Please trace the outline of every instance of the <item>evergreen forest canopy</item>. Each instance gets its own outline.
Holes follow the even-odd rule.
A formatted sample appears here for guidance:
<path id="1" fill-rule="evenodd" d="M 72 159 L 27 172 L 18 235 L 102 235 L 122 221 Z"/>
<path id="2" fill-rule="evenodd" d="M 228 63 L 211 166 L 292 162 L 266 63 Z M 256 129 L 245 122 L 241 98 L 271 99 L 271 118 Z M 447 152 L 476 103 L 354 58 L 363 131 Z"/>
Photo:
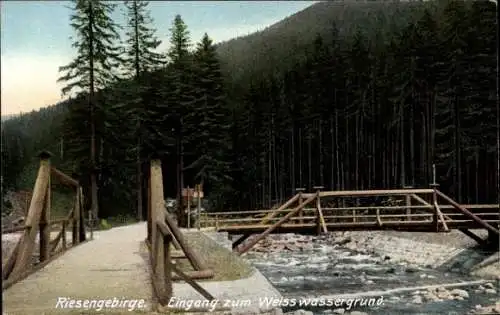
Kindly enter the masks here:
<path id="1" fill-rule="evenodd" d="M 231 210 L 267 207 L 292 195 L 297 187 L 311 188 L 320 185 L 332 190 L 397 188 L 404 186 L 427 187 L 432 181 L 434 164 L 441 190 L 463 203 L 496 203 L 496 197 L 496 31 L 495 4 L 484 1 L 375 2 L 318 3 L 260 32 L 215 45 L 207 34 L 196 46 L 191 43 L 188 27 L 177 15 L 170 31 L 171 49 L 162 55 L 155 52 L 159 44 L 144 1 L 126 1 L 127 19 L 125 44 L 120 46 L 117 28 L 109 15 L 117 6 L 108 2 L 79 0 L 74 2 L 72 25 L 78 35 L 75 45 L 79 53 L 74 62 L 61 68 L 61 81 L 66 83 L 67 90 L 78 89 L 79 95 L 59 104 L 8 120 L 2 124 L 3 190 L 32 189 L 34 177 L 27 180 L 22 176 L 38 162 L 34 156 L 38 150 L 45 149 L 55 153 L 51 163 L 66 172 L 77 174 L 84 185 L 87 205 L 103 217 L 124 213 L 142 213 L 144 184 L 150 157 L 162 158 L 166 196 L 176 197 L 179 188 L 202 182 L 214 210 Z"/>

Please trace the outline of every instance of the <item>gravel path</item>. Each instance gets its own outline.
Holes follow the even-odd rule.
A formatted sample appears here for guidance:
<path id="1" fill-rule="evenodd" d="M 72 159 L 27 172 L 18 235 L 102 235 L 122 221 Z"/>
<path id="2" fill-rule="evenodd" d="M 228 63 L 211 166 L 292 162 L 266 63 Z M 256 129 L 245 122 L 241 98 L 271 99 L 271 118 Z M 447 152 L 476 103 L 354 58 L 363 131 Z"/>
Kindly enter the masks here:
<path id="1" fill-rule="evenodd" d="M 152 299 L 152 292 L 148 270 L 148 262 L 141 255 L 140 245 L 146 235 L 146 223 L 141 223 L 94 233 L 94 240 L 85 243 L 70 250 L 62 256 L 49 264 L 44 268 L 3 292 L 4 313 L 13 314 L 42 314 L 46 312 L 54 312 L 56 303 L 59 297 L 67 297 L 73 299 L 139 299 L 145 299 L 146 310 L 150 306 Z M 67 309 L 60 312 L 64 313 L 69 311 Z"/>

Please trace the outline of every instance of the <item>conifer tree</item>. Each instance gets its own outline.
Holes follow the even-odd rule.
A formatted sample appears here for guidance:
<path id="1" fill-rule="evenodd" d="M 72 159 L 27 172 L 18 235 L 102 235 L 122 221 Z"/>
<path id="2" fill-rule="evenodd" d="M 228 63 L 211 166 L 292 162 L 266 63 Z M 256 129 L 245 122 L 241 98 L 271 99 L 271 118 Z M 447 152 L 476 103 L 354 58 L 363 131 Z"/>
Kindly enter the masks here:
<path id="1" fill-rule="evenodd" d="M 121 52 L 115 41 L 119 40 L 118 27 L 113 21 L 110 16 L 116 6 L 106 1 L 74 0 L 73 5 L 73 13 L 70 18 L 72 26 L 76 34 L 73 45 L 77 50 L 75 59 L 67 65 L 60 67 L 59 71 L 64 73 L 57 82 L 65 82 L 66 86 L 61 90 L 64 95 L 76 90 L 86 95 L 88 102 L 88 117 L 81 116 L 79 120 L 74 120 L 73 123 L 86 124 L 90 127 L 86 134 L 82 134 L 74 140 L 79 142 L 78 146 L 84 146 L 86 139 L 90 139 L 90 153 L 88 162 L 84 169 L 90 176 L 91 208 L 94 218 L 98 218 L 98 189 L 97 184 L 98 174 L 98 166 L 95 160 L 100 156 L 98 140 L 96 136 L 97 121 L 99 105 L 96 98 L 96 92 L 115 80 L 118 75 L 117 70 L 121 61 L 120 54 Z"/>
<path id="2" fill-rule="evenodd" d="M 194 55 L 194 94 L 196 98 L 191 106 L 193 110 L 189 113 L 187 125 L 193 127 L 187 130 L 194 150 L 193 154 L 196 158 L 195 162 L 186 168 L 195 168 L 197 177 L 203 184 L 206 180 L 212 189 L 220 195 L 213 199 L 222 199 L 223 192 L 227 186 L 228 163 L 226 158 L 229 152 L 229 131 L 228 112 L 225 106 L 225 93 L 223 87 L 223 78 L 215 46 L 209 36 L 205 33 L 201 41 L 197 45 Z"/>
<path id="3" fill-rule="evenodd" d="M 168 54 L 171 64 L 170 72 L 173 88 L 165 93 L 168 104 L 167 114 L 175 126 L 177 162 L 177 192 L 178 218 L 180 226 L 185 226 L 187 221 L 185 217 L 182 203 L 183 173 L 185 137 L 184 122 L 186 116 L 190 111 L 190 105 L 193 101 L 192 90 L 192 59 L 189 49 L 191 45 L 189 32 L 186 25 L 180 15 L 176 15 L 171 30 L 171 36 L 170 41 L 171 45 Z"/>
<path id="4" fill-rule="evenodd" d="M 136 158 L 137 204 L 137 209 L 138 219 L 142 221 L 142 170 L 141 144 L 145 135 L 142 126 L 146 118 L 145 115 L 149 109 L 145 102 L 142 76 L 146 74 L 151 73 L 165 65 L 165 61 L 163 55 L 154 51 L 162 43 L 155 36 L 155 29 L 150 26 L 153 22 L 149 14 L 147 7 L 150 2 L 139 0 L 132 0 L 130 1 L 125 1 L 127 24 L 128 30 L 126 33 L 127 38 L 126 43 L 125 69 L 129 77 L 133 77 L 136 85 L 136 96 L 130 101 L 132 109 L 131 112 L 131 121 L 136 120 Z"/>

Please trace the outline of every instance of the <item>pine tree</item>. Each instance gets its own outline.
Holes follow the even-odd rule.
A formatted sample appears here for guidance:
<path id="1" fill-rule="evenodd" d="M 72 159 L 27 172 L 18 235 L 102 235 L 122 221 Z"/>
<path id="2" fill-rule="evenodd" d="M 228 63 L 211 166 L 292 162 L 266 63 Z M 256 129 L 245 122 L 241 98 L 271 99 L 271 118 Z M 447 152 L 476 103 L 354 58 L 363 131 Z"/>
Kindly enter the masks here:
<path id="1" fill-rule="evenodd" d="M 145 120 L 148 107 L 145 103 L 144 92 L 145 93 L 143 76 L 152 73 L 165 65 L 164 56 L 154 51 L 162 43 L 155 36 L 156 30 L 150 26 L 153 22 L 147 9 L 149 2 L 140 0 L 125 1 L 128 31 L 126 32 L 127 40 L 125 63 L 125 69 L 129 76 L 134 79 L 136 86 L 136 97 L 133 97 L 129 104 L 133 109 L 130 116 L 129 121 L 136 121 L 136 161 L 137 203 L 137 211 L 138 219 L 142 220 L 143 213 L 142 206 L 142 164 L 143 160 L 141 152 L 141 146 L 145 135 L 142 126 Z"/>
<path id="2" fill-rule="evenodd" d="M 222 200 L 229 187 L 227 175 L 229 171 L 228 161 L 224 158 L 229 152 L 228 141 L 229 130 L 228 113 L 226 108 L 222 74 L 214 45 L 209 36 L 205 33 L 194 54 L 194 87 L 194 94 L 196 98 L 191 106 L 192 110 L 187 117 L 187 125 L 195 128 L 186 129 L 186 133 L 190 135 L 189 142 L 193 144 L 190 153 L 195 156 L 196 161 L 185 169 L 192 167 L 196 169 L 196 178 L 207 185 L 203 186 L 212 188 L 214 200 Z"/>
<path id="3" fill-rule="evenodd" d="M 165 80 L 170 83 L 162 88 L 162 103 L 157 106 L 156 115 L 162 118 L 156 123 L 163 123 L 156 128 L 156 132 L 162 136 L 168 142 L 170 142 L 170 135 L 173 129 L 175 137 L 175 150 L 177 158 L 177 201 L 179 226 L 185 226 L 187 222 L 184 212 L 181 195 L 183 186 L 184 150 L 186 145 L 185 130 L 186 125 L 184 121 L 186 117 L 191 111 L 190 106 L 193 101 L 192 84 L 192 57 L 189 49 L 191 45 L 190 40 L 190 35 L 186 25 L 180 15 L 176 15 L 171 30 L 170 28 L 171 36 L 170 40 L 171 46 L 167 54 L 169 58 L 170 63 L 167 67 Z M 169 126 L 166 131 L 165 126 Z M 165 143 L 168 147 L 170 143 Z"/>
<path id="4" fill-rule="evenodd" d="M 98 171 L 96 160 L 100 155 L 98 140 L 96 134 L 98 111 L 105 104 L 98 104 L 96 98 L 96 92 L 115 80 L 118 75 L 117 70 L 121 61 L 119 47 L 115 44 L 119 37 L 117 30 L 118 26 L 113 22 L 110 16 L 116 6 L 105 1 L 75 0 L 71 17 L 71 25 L 76 33 L 73 45 L 77 50 L 77 57 L 67 65 L 60 67 L 59 71 L 65 73 L 58 81 L 68 84 L 62 89 L 63 95 L 77 90 L 81 93 L 85 93 L 88 100 L 88 117 L 79 117 L 80 125 L 88 122 L 90 129 L 90 154 L 86 169 L 90 174 L 91 198 L 91 211 L 96 219 L 98 215 L 98 189 L 97 185 Z M 86 139 L 87 134 L 81 134 L 77 139 L 83 146 Z"/>

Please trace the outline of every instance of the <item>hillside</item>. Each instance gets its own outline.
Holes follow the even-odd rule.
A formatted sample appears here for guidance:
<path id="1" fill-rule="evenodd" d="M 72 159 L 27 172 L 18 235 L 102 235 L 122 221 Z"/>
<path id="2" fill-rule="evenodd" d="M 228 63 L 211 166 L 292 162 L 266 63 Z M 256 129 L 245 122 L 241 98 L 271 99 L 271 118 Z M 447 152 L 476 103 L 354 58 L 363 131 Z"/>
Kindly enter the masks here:
<path id="1" fill-rule="evenodd" d="M 317 3 L 282 20 L 259 32 L 229 40 L 218 45 L 217 50 L 226 71 L 231 77 L 237 81 L 248 75 L 265 71 L 271 73 L 289 68 L 296 63 L 304 60 L 308 48 L 318 33 L 327 41 L 331 38 L 333 27 L 337 28 L 341 37 L 346 37 L 358 30 L 371 36 L 380 31 L 388 33 L 405 26 L 411 21 L 408 17 L 423 11 L 424 6 L 415 2 L 383 2 L 379 1 L 369 2 L 348 1 L 342 2 L 329 1 Z"/>

